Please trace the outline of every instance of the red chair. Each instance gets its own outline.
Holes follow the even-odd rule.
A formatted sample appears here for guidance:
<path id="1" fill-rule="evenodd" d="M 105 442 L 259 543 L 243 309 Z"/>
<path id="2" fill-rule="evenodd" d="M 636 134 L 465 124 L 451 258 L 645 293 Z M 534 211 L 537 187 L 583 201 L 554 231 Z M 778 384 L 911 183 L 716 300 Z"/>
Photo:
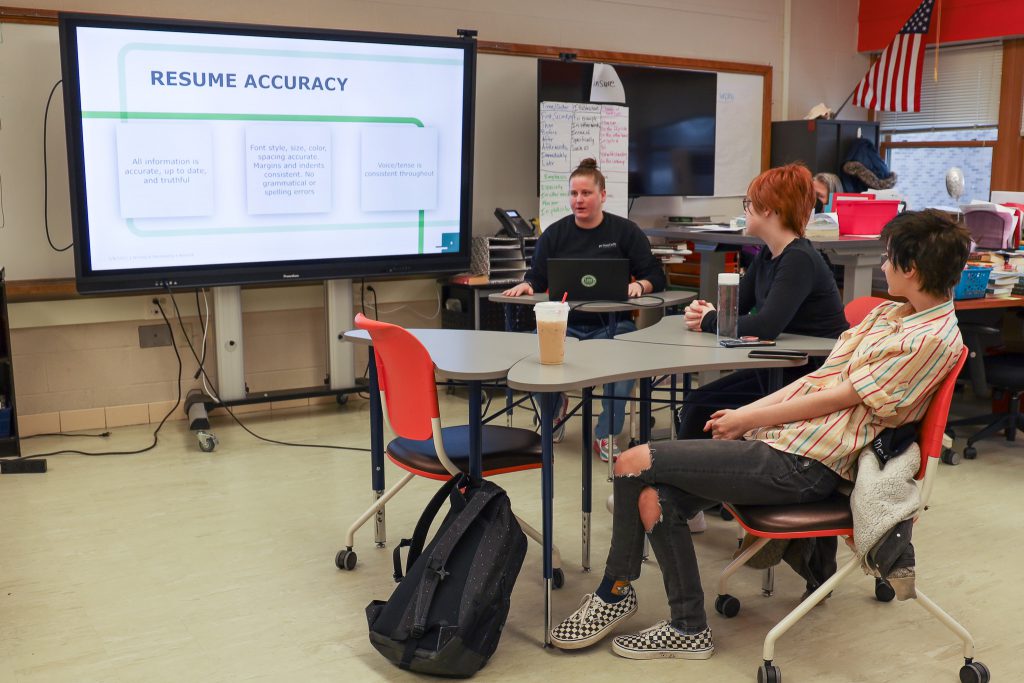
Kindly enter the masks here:
<path id="1" fill-rule="evenodd" d="M 386 446 L 387 458 L 408 473 L 352 524 L 347 533 L 346 548 L 338 553 L 336 563 L 339 569 L 354 570 L 357 559 L 353 549 L 355 532 L 416 476 L 443 481 L 469 469 L 469 425 L 442 427 L 435 381 L 435 367 L 426 348 L 404 328 L 356 314 L 355 323 L 358 328 L 368 331 L 373 344 L 385 424 L 397 437 Z M 483 476 L 542 468 L 540 435 L 527 429 L 486 425 L 482 429 Z M 554 548 L 553 561 L 554 567 L 553 586 L 558 589 L 564 582 L 559 553 Z M 517 517 L 525 533 L 538 543 L 542 542 L 541 534 Z"/>
<path id="2" fill-rule="evenodd" d="M 848 323 L 852 327 L 858 325 L 866 316 L 869 312 L 882 303 L 886 303 L 890 300 L 884 298 L 869 296 L 863 296 L 855 299 L 847 303 L 844 307 L 844 313 Z"/>
<path id="3" fill-rule="evenodd" d="M 727 580 L 772 539 L 791 539 L 835 536 L 842 537 L 853 550 L 853 521 L 848 497 L 837 492 L 823 501 L 805 504 L 769 506 L 746 506 L 725 504 L 747 533 L 759 539 L 726 567 L 719 579 L 715 610 L 727 618 L 735 616 L 740 610 L 739 600 L 728 594 Z M 932 398 L 920 428 L 918 441 L 921 453 L 921 463 L 917 478 L 921 483 L 921 499 L 917 517 L 925 510 L 933 487 L 936 467 L 928 467 L 931 460 L 939 458 L 942 450 L 942 440 L 956 378 L 967 357 L 966 349 Z M 854 548 L 854 556 L 766 634 L 763 649 L 763 663 L 757 670 L 757 683 L 777 683 L 782 680 L 779 668 L 773 665 L 775 642 L 814 607 L 829 595 L 842 580 L 861 566 L 861 557 Z M 965 663 L 959 672 L 962 683 L 984 683 L 990 680 L 990 674 L 982 663 L 973 661 L 974 643 L 970 633 L 918 589 L 916 599 L 919 604 L 960 638 L 963 642 Z M 892 588 L 882 580 L 876 583 L 876 598 L 887 603 L 893 597 Z"/>

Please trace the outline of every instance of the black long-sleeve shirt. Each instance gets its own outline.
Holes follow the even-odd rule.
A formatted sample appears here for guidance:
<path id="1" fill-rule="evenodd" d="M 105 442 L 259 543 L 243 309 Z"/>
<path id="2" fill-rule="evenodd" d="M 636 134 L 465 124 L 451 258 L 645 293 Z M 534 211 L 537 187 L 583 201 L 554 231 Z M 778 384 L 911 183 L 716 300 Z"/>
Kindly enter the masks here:
<path id="1" fill-rule="evenodd" d="M 649 240 L 636 223 L 605 211 L 600 225 L 590 229 L 581 228 L 576 225 L 574 216 L 570 215 L 557 221 L 544 230 L 536 244 L 529 271 L 524 275 L 524 281 L 529 282 L 536 293 L 548 290 L 548 258 L 625 258 L 629 260 L 630 275 L 639 280 L 647 280 L 653 287 L 652 292 L 663 291 L 666 286 L 666 278 L 661 264 L 652 254 Z M 571 316 L 570 324 L 600 324 L 599 315 L 574 312 Z"/>
<path id="2" fill-rule="evenodd" d="M 783 332 L 820 337 L 836 338 L 848 328 L 837 286 L 832 272 L 821 255 L 805 237 L 794 240 L 774 259 L 768 248 L 763 247 L 739 282 L 739 336 L 754 336 L 764 339 L 774 339 Z M 717 311 L 711 311 L 702 319 L 701 330 L 714 333 L 717 325 Z"/>

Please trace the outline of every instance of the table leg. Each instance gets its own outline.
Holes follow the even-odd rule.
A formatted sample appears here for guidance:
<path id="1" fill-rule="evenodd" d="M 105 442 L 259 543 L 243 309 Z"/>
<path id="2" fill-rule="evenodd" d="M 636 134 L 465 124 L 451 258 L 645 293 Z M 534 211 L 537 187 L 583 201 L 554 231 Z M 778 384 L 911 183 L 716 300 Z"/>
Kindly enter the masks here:
<path id="1" fill-rule="evenodd" d="M 843 303 L 845 304 L 857 298 L 871 295 L 873 271 L 877 268 L 879 264 L 877 255 L 860 253 L 852 254 L 831 252 L 830 259 L 833 263 L 844 266 L 843 287 Z"/>
<path id="2" fill-rule="evenodd" d="M 639 438 L 639 443 L 647 443 L 651 440 L 652 390 L 652 382 L 651 378 L 642 378 L 639 383 L 639 396 L 640 406 L 639 413 L 640 417 Z"/>
<path id="3" fill-rule="evenodd" d="M 371 461 L 371 484 L 373 492 L 373 499 L 377 500 L 383 495 L 385 487 L 384 466 L 383 415 L 374 350 L 371 345 L 369 352 L 368 390 L 370 403 L 370 439 Z M 384 547 L 386 541 L 385 508 L 381 507 L 375 516 L 375 541 L 378 547 Z"/>
<path id="4" fill-rule="evenodd" d="M 551 614 L 551 596 L 553 569 L 552 564 L 553 524 L 553 433 L 552 424 L 557 397 L 557 393 L 544 393 L 540 395 L 542 451 L 541 493 L 542 501 L 543 568 L 544 590 L 544 632 L 543 643 L 545 647 L 550 647 Z"/>
<path id="5" fill-rule="evenodd" d="M 583 390 L 582 436 L 582 567 L 584 572 L 590 572 L 590 556 L 592 495 L 592 459 L 591 446 L 593 435 L 593 411 L 592 400 L 593 388 L 588 387 Z"/>
<path id="6" fill-rule="evenodd" d="M 707 251 L 697 248 L 700 256 L 700 287 L 699 294 L 700 298 L 713 303 L 717 303 L 717 283 L 718 275 L 725 272 L 726 258 L 727 251 Z"/>
<path id="7" fill-rule="evenodd" d="M 613 397 L 608 403 L 608 409 L 609 413 L 607 422 L 609 431 L 608 437 L 608 468 L 607 479 L 609 482 L 613 481 L 614 475 L 614 462 L 615 438 L 617 435 L 610 432 L 614 428 L 617 402 Z M 615 313 L 609 314 L 611 323 L 608 326 L 608 339 L 614 339 L 617 326 L 617 318 Z M 606 384 L 603 388 L 603 393 L 608 396 L 614 396 L 614 384 Z M 625 411 L 625 404 L 623 408 Z"/>
<path id="8" fill-rule="evenodd" d="M 480 481 L 482 477 L 482 403 L 483 397 L 482 382 L 478 380 L 468 381 L 468 393 L 469 409 L 468 413 L 469 423 L 469 475 L 475 481 Z"/>

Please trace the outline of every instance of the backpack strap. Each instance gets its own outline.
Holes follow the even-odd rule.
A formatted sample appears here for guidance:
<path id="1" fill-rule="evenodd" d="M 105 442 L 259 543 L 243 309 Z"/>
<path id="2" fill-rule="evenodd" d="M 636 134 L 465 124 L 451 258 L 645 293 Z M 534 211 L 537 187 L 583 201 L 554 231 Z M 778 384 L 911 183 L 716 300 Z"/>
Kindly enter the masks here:
<path id="1" fill-rule="evenodd" d="M 455 499 L 459 489 L 469 485 L 469 480 L 466 475 L 460 474 L 451 478 L 443 484 L 426 506 L 414 530 L 409 546 L 409 551 L 406 563 L 406 571 L 408 571 L 422 553 L 429 530 L 437 514 L 447 498 L 452 497 L 454 507 Z"/>
<path id="2" fill-rule="evenodd" d="M 417 594 L 413 614 L 413 620 L 410 636 L 417 640 L 425 634 L 428 614 L 438 584 L 448 576 L 448 572 L 444 568 L 450 555 L 459 541 L 472 525 L 487 504 L 505 492 L 500 487 L 485 481 L 474 493 L 465 509 L 458 515 L 433 548 L 427 562 L 420 589 Z"/>
<path id="3" fill-rule="evenodd" d="M 396 583 L 400 583 L 404 576 L 401 565 L 401 557 L 400 552 L 403 547 L 410 547 L 412 543 L 412 539 L 401 539 L 399 543 L 393 551 L 393 563 L 394 569 L 393 576 Z"/>

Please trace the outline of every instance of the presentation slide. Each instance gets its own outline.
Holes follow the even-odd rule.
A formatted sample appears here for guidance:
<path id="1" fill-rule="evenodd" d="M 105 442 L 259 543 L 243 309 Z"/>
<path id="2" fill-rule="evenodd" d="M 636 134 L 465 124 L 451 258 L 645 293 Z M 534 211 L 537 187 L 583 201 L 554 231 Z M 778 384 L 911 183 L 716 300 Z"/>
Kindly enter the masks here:
<path id="1" fill-rule="evenodd" d="M 80 27 L 77 34 L 85 178 L 93 271 L 441 253 L 458 249 L 463 125 L 463 51 L 451 48 L 217 34 Z"/>

